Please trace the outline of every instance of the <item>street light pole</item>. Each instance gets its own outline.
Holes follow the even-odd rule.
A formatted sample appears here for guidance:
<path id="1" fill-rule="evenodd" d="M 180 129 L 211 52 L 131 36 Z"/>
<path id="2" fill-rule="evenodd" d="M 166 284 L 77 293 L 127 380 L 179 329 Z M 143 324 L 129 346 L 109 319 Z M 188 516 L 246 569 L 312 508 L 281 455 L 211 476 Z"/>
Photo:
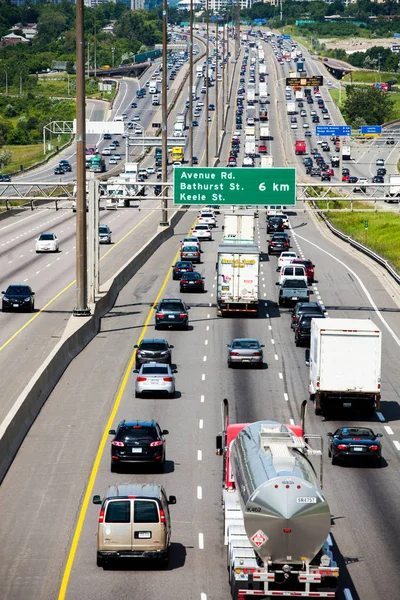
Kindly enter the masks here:
<path id="1" fill-rule="evenodd" d="M 222 53 L 222 117 L 221 130 L 224 131 L 225 127 L 225 82 L 226 84 L 225 77 L 225 58 L 226 54 L 225 47 L 225 16 L 224 14 L 223 28 L 223 32 Z"/>
<path id="2" fill-rule="evenodd" d="M 168 154 L 167 131 L 167 117 L 168 113 L 167 108 L 167 104 L 168 100 L 167 95 L 167 7 L 168 9 L 167 0 L 163 0 L 162 23 L 162 128 L 162 182 L 167 184 L 168 170 Z M 168 187 L 164 186 L 162 193 L 163 198 L 162 203 L 162 213 L 160 225 L 167 226 L 168 224 Z"/>
<path id="3" fill-rule="evenodd" d="M 91 314 L 87 304 L 87 249 L 86 226 L 86 185 L 85 152 L 86 135 L 85 120 L 85 84 L 84 21 L 84 0 L 76 0 L 76 184 L 77 188 L 76 195 L 76 305 L 73 312 L 74 316 L 87 316 Z"/>
<path id="4" fill-rule="evenodd" d="M 189 47 L 189 126 L 189 165 L 193 166 L 193 102 L 193 0 L 190 0 L 190 16 Z"/>
<path id="5" fill-rule="evenodd" d="M 235 34 L 236 32 L 235 41 L 235 50 L 236 60 L 238 59 L 240 52 L 240 7 L 239 0 L 237 0 L 236 3 L 236 15 Z"/>
<path id="6" fill-rule="evenodd" d="M 115 61 L 114 63 L 114 61 L 115 47 L 113 47 L 111 48 L 112 58 L 112 67 L 114 68 Z"/>
<path id="7" fill-rule="evenodd" d="M 206 167 L 210 166 L 209 165 L 209 116 L 209 68 L 210 70 L 209 63 L 209 0 L 206 0 L 206 71 L 205 75 L 206 85 L 206 155 L 205 153 L 206 161 Z"/>
<path id="8" fill-rule="evenodd" d="M 5 88 L 5 92 L 7 96 L 8 94 L 8 73 L 9 72 L 5 71 L 6 78 L 5 81 L 6 85 Z"/>
<path id="9" fill-rule="evenodd" d="M 215 73 L 216 77 L 215 90 L 216 99 L 215 97 L 215 117 L 216 121 L 215 138 L 215 157 L 218 157 L 218 143 L 219 133 L 218 110 L 218 95 L 219 91 L 218 72 L 219 40 L 219 32 L 218 19 L 216 22 L 216 40 L 215 44 L 216 56 L 216 64 Z"/>

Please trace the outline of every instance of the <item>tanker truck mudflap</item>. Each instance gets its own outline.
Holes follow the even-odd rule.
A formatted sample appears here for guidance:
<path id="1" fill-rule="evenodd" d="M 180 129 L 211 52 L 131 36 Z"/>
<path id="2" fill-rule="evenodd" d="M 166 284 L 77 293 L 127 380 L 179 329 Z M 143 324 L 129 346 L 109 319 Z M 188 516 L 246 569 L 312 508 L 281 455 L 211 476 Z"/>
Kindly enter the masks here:
<path id="1" fill-rule="evenodd" d="M 283 424 L 267 420 L 254 423 L 229 423 L 229 405 L 225 398 L 223 405 L 223 430 L 217 437 L 217 454 L 224 457 L 223 489 L 224 531 L 224 542 L 227 547 L 227 562 L 231 591 L 233 600 L 244 600 L 247 596 L 270 597 L 335 598 L 339 572 L 329 543 L 331 518 L 328 504 L 322 491 L 322 451 L 311 446 L 321 437 L 303 433 L 302 427 Z M 320 460 L 321 471 L 319 479 L 313 464 L 315 458 Z"/>

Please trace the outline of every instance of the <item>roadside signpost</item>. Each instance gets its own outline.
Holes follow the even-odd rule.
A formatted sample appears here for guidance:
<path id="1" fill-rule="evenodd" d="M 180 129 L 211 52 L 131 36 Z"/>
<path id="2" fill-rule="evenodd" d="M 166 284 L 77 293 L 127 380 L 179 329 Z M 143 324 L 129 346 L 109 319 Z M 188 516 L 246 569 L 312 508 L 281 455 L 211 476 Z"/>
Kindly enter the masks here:
<path id="1" fill-rule="evenodd" d="M 351 126 L 320 126 L 316 125 L 316 136 L 328 136 L 347 137 L 352 135 L 352 130 Z"/>
<path id="2" fill-rule="evenodd" d="M 222 168 L 174 167 L 174 205 L 194 205 L 213 204 L 236 205 L 277 205 L 294 206 L 296 202 L 296 168 L 290 168 Z"/>
<path id="3" fill-rule="evenodd" d="M 301 86 L 319 87 L 323 85 L 323 76 L 312 76 L 308 77 L 286 77 L 286 86 L 294 87 Z"/>
<path id="4" fill-rule="evenodd" d="M 283 38 L 285 40 L 290 40 L 291 38 L 291 36 L 289 35 L 284 35 Z"/>

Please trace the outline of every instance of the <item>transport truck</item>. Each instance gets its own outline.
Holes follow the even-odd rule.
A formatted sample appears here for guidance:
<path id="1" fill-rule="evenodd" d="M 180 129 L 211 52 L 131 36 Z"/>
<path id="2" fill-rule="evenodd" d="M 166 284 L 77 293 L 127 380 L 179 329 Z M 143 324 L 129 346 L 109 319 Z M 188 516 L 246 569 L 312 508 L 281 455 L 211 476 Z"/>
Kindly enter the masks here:
<path id="1" fill-rule="evenodd" d="M 307 143 L 303 140 L 296 140 L 295 143 L 295 154 L 298 155 L 303 155 L 307 153 L 306 144 Z"/>
<path id="2" fill-rule="evenodd" d="M 176 116 L 176 123 L 184 124 L 183 125 L 183 129 L 186 129 L 187 125 L 187 111 L 180 113 Z"/>
<path id="3" fill-rule="evenodd" d="M 296 90 L 295 93 L 295 99 L 298 103 L 299 102 L 303 100 L 303 94 L 301 90 Z"/>
<path id="4" fill-rule="evenodd" d="M 338 410 L 349 409 L 359 409 L 369 416 L 373 415 L 375 411 L 380 409 L 381 387 L 381 354 L 382 338 L 380 329 L 369 319 L 336 318 L 312 319 L 310 350 L 306 354 L 306 363 L 309 367 L 309 387 L 310 399 L 314 401 L 315 414 L 328 414 Z"/>
<path id="5" fill-rule="evenodd" d="M 272 168 L 273 166 L 273 156 L 269 155 L 267 155 L 261 157 L 261 168 Z"/>
<path id="6" fill-rule="evenodd" d="M 173 147 L 171 153 L 171 157 L 172 163 L 177 162 L 179 162 L 183 164 L 184 160 L 184 156 L 183 149 L 182 147 Z"/>
<path id="7" fill-rule="evenodd" d="M 264 141 L 270 139 L 270 128 L 268 124 L 262 123 L 264 124 L 260 125 L 260 140 Z"/>
<path id="8" fill-rule="evenodd" d="M 256 148 L 255 139 L 251 140 L 249 139 L 248 141 L 246 138 L 245 145 L 245 155 L 254 157 L 256 153 Z"/>
<path id="9" fill-rule="evenodd" d="M 174 127 L 173 133 L 173 137 L 180 137 L 184 136 L 184 124 L 182 123 L 175 122 Z"/>
<path id="10" fill-rule="evenodd" d="M 266 83 L 261 82 L 259 85 L 259 100 L 260 104 L 266 104 L 268 100 L 267 85 Z"/>
<path id="11" fill-rule="evenodd" d="M 216 453 L 223 457 L 222 505 L 224 520 L 224 543 L 227 548 L 227 571 L 233 600 L 251 600 L 256 597 L 264 600 L 276 597 L 335 598 L 339 575 L 339 570 L 332 551 L 330 534 L 331 518 L 329 505 L 322 489 L 322 441 L 320 436 L 304 432 L 304 402 L 302 408 L 302 425 L 284 424 L 268 419 L 251 423 L 229 423 L 229 404 L 226 398 L 223 402 L 223 431 L 216 436 Z"/>
<path id="12" fill-rule="evenodd" d="M 297 114 L 296 105 L 294 102 L 288 102 L 287 105 L 287 114 L 289 115 L 293 115 Z"/>
<path id="13" fill-rule="evenodd" d="M 298 61 L 297 64 L 297 71 L 300 72 L 304 71 L 304 62 L 302 61 Z"/>
<path id="14" fill-rule="evenodd" d="M 239 313 L 250 316 L 257 316 L 259 301 L 259 274 L 260 252 L 257 244 L 223 243 L 218 246 L 217 261 L 217 316 L 226 316 L 233 313 Z"/>
<path id="15" fill-rule="evenodd" d="M 158 86 L 157 82 L 153 81 L 151 81 L 149 85 L 149 93 L 152 94 L 158 94 Z"/>
<path id="16" fill-rule="evenodd" d="M 247 104 L 249 105 L 253 105 L 255 102 L 255 91 L 251 89 L 250 88 L 247 92 Z"/>
<path id="17" fill-rule="evenodd" d="M 252 141 L 247 139 L 249 138 L 254 138 L 255 140 L 255 127 L 254 125 L 252 126 L 246 126 L 245 129 L 245 135 L 246 141 Z"/>
<path id="18" fill-rule="evenodd" d="M 259 118 L 260 122 L 263 123 L 264 121 L 264 123 L 268 121 L 268 111 L 265 109 L 261 110 L 260 109 Z"/>
<path id="19" fill-rule="evenodd" d="M 255 220 L 253 212 L 239 210 L 234 212 L 227 212 L 224 214 L 223 237 L 223 243 L 233 243 L 254 244 L 255 234 Z"/>
<path id="20" fill-rule="evenodd" d="M 262 75 L 266 75 L 266 65 L 264 64 L 260 64 L 259 67 L 259 74 Z"/>
<path id="21" fill-rule="evenodd" d="M 351 160 L 351 147 L 347 145 L 343 145 L 342 148 L 342 160 Z"/>
<path id="22" fill-rule="evenodd" d="M 385 202 L 391 203 L 394 202 L 399 202 L 400 198 L 400 175 L 390 174 L 389 177 L 389 189 L 388 193 L 385 198 Z"/>
<path id="23" fill-rule="evenodd" d="M 94 155 L 90 157 L 90 165 L 89 169 L 91 172 L 98 173 L 102 173 L 106 171 L 106 165 L 105 161 L 103 157 L 96 155 Z"/>

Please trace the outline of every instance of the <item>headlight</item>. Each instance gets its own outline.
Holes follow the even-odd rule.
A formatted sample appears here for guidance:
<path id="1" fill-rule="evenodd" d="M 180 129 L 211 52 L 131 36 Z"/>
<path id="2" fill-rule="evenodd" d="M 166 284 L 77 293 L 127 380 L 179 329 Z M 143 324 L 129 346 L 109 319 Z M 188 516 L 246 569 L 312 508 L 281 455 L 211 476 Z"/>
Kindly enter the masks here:
<path id="1" fill-rule="evenodd" d="M 6 302 L 10 302 L 10 300 L 5 296 L 3 296 L 3 301 Z"/>
<path id="2" fill-rule="evenodd" d="M 32 299 L 29 297 L 28 297 L 24 299 L 24 302 L 28 302 Z"/>

